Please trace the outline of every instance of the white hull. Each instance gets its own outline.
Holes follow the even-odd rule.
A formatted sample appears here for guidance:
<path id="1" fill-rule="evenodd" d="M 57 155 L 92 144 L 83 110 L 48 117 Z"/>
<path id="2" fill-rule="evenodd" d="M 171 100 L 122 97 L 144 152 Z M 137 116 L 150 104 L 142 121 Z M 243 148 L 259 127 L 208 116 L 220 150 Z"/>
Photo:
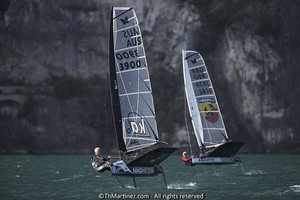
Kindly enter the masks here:
<path id="1" fill-rule="evenodd" d="M 153 167 L 137 166 L 129 166 L 129 167 L 121 160 L 116 162 L 111 166 L 111 171 L 112 175 L 118 176 L 118 175 L 122 176 L 126 175 L 135 176 L 146 176 L 157 175 L 158 173 L 158 167 L 154 166 Z"/>
<path id="2" fill-rule="evenodd" d="M 196 157 L 192 158 L 192 163 L 195 164 L 232 164 L 236 162 L 236 159 L 233 157 Z"/>

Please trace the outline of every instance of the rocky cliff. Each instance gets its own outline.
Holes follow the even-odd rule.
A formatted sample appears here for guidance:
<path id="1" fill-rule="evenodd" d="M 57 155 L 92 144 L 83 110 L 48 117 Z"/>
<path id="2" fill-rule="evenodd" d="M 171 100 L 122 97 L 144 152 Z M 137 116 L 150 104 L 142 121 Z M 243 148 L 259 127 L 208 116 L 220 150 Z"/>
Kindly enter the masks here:
<path id="1" fill-rule="evenodd" d="M 75 0 L 31 0 L 21 1 L 3 0 L 0 5 L 0 152 L 12 152 L 21 151 L 37 153 L 42 152 L 87 152 L 97 145 L 110 149 L 116 148 L 116 144 L 112 122 L 107 78 L 108 64 L 108 47 L 109 25 L 111 6 L 129 6 L 135 9 L 141 26 L 148 62 L 150 68 L 159 129 L 161 138 L 178 146 L 187 145 L 184 119 L 184 99 L 181 63 L 181 49 L 199 50 L 205 60 L 213 82 L 223 114 L 228 133 L 231 139 L 247 142 L 242 150 L 250 152 L 299 152 L 300 137 L 298 133 L 300 129 L 297 114 L 300 108 L 297 104 L 300 97 L 298 73 L 300 32 L 299 20 L 300 2 L 276 0 L 270 1 L 195 1 L 153 0 L 149 1 L 129 0 L 125 1 Z"/>

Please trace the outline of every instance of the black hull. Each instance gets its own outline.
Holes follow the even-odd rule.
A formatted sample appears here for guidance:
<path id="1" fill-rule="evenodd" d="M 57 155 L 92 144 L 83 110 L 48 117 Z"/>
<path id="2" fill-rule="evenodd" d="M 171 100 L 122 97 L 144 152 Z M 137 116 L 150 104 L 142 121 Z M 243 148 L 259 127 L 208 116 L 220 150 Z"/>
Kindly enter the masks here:
<path id="1" fill-rule="evenodd" d="M 227 142 L 219 146 L 208 152 L 207 153 L 205 156 L 206 157 L 230 157 L 235 155 L 243 145 L 245 143 L 241 142 L 235 142 L 229 141 L 231 142 Z"/>
<path id="2" fill-rule="evenodd" d="M 177 148 L 171 147 L 157 147 L 157 148 L 150 150 L 147 152 L 138 157 L 133 160 L 132 160 L 126 164 L 130 167 L 131 166 L 138 166 L 149 167 L 158 165 L 173 153 L 177 150 Z"/>

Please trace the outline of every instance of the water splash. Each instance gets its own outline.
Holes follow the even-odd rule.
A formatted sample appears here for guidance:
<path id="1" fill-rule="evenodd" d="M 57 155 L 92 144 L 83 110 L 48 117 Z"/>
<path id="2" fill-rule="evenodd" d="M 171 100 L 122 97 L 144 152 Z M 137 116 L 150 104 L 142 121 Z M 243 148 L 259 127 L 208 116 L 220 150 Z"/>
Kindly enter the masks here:
<path id="1" fill-rule="evenodd" d="M 245 171 L 244 166 L 242 162 L 239 163 L 239 164 L 241 168 L 243 174 L 245 174 Z"/>
<path id="2" fill-rule="evenodd" d="M 73 174 L 73 179 L 84 177 L 84 175 L 79 175 L 75 174 L 74 176 Z"/>
<path id="3" fill-rule="evenodd" d="M 292 192 L 298 192 L 296 193 L 300 192 L 300 185 L 293 185 L 288 188 L 290 188 Z"/>
<path id="4" fill-rule="evenodd" d="M 300 191 L 300 185 L 293 185 L 288 187 L 290 188 L 285 190 L 285 191 L 277 193 L 277 194 L 281 196 L 284 195 L 288 194 L 289 193 L 299 193 Z"/>
<path id="5" fill-rule="evenodd" d="M 178 190 L 183 189 L 193 189 L 197 188 L 196 183 L 197 182 L 190 182 L 188 183 L 176 183 L 168 185 L 168 189 L 180 189 Z"/>
<path id="6" fill-rule="evenodd" d="M 73 175 L 74 176 L 70 177 L 59 179 L 54 180 L 52 181 L 59 182 L 66 181 L 79 178 L 82 177 L 84 177 L 84 175 L 75 175 L 77 174 Z"/>
<path id="7" fill-rule="evenodd" d="M 248 172 L 245 172 L 244 174 L 249 176 L 256 175 L 262 175 L 266 173 L 262 170 L 252 170 Z"/>
<path id="8" fill-rule="evenodd" d="M 54 180 L 52 181 L 58 182 L 67 181 L 71 179 L 72 178 L 61 178 L 63 179 Z"/>
<path id="9" fill-rule="evenodd" d="M 131 185 L 125 185 L 125 188 L 130 189 L 135 189 L 135 187 Z"/>

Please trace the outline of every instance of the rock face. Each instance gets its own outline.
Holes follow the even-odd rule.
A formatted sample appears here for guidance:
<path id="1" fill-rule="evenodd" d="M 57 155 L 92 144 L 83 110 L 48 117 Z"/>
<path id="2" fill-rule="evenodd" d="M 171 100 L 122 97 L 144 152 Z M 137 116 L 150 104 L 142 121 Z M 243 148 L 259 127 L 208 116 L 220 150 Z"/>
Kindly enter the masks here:
<path id="1" fill-rule="evenodd" d="M 296 1 L 283 2 L 278 0 L 264 2 L 260 1 L 185 1 L 163 0 L 141 1 L 58 0 L 54 1 L 40 0 L 17 1 L 3 0 L 0 5 L 0 152 L 14 152 L 21 149 L 27 152 L 85 152 L 97 145 L 110 149 L 117 148 L 112 122 L 107 78 L 108 64 L 108 41 L 111 6 L 129 6 L 134 8 L 141 26 L 152 82 L 158 122 L 161 138 L 179 146 L 188 144 L 184 129 L 184 99 L 181 63 L 181 49 L 199 50 L 205 60 L 216 91 L 230 139 L 247 142 L 242 150 L 252 152 L 299 152 L 300 137 L 298 133 L 300 129 L 297 114 L 300 108 L 297 104 L 300 97 L 298 71 L 297 67 L 300 62 L 300 21 L 298 17 L 300 9 L 300 3 Z"/>

